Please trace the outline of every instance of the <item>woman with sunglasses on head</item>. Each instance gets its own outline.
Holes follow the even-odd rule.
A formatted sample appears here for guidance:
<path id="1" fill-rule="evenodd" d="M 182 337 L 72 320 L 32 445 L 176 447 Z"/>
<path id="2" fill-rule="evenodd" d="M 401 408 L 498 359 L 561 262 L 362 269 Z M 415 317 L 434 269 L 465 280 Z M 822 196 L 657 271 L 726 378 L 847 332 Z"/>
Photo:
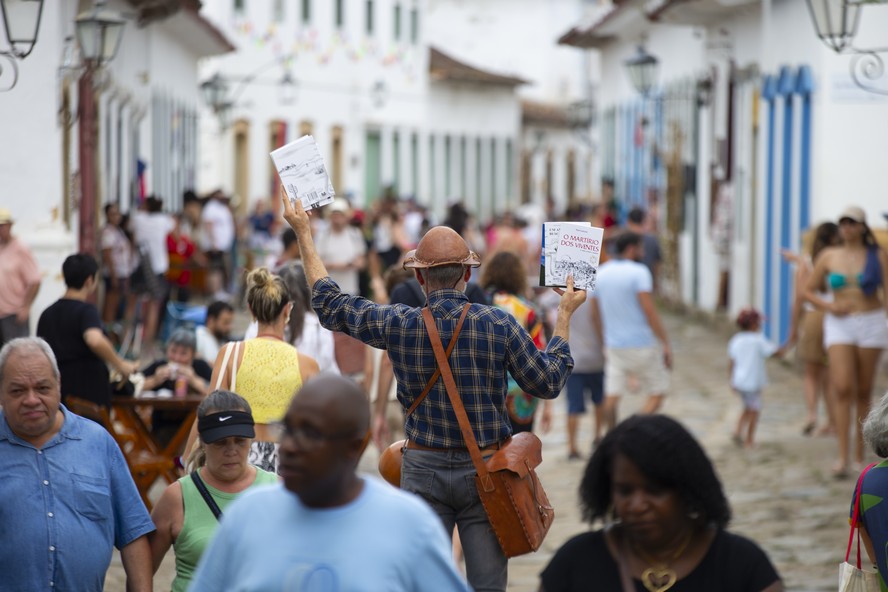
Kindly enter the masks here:
<path id="1" fill-rule="evenodd" d="M 590 523 L 604 519 L 604 529 L 579 534 L 561 547 L 541 574 L 540 592 L 583 592 L 590 590 L 605 592 L 783 592 L 783 584 L 769 559 L 756 543 L 726 530 L 731 511 L 715 469 L 700 445 L 680 423 L 664 415 L 634 415 L 608 432 L 591 457 L 580 485 L 580 494 L 583 517 Z"/>
<path id="2" fill-rule="evenodd" d="M 218 526 L 217 510 L 222 513 L 231 502 L 250 487 L 277 483 L 276 475 L 248 463 L 250 446 L 255 434 L 254 423 L 250 406 L 244 398 L 235 393 L 217 390 L 202 401 L 197 410 L 199 444 L 189 460 L 189 467 L 195 471 L 168 486 L 155 506 L 151 514 L 157 530 L 149 535 L 155 574 L 170 547 L 174 547 L 176 560 L 176 575 L 172 585 L 172 592 L 183 592 L 187 589 L 200 558 Z M 209 497 L 209 502 L 199 488 L 201 483 Z"/>
<path id="3" fill-rule="evenodd" d="M 843 244 L 825 249 L 817 259 L 804 293 L 806 300 L 826 313 L 824 320 L 824 346 L 827 350 L 834 401 L 839 457 L 833 468 L 835 478 L 845 478 L 851 474 L 850 455 L 850 438 L 852 409 L 856 408 L 856 424 L 860 425 L 870 410 L 873 382 L 882 350 L 888 347 L 888 322 L 885 317 L 888 306 L 888 254 L 880 248 L 866 222 L 865 212 L 860 207 L 848 206 L 838 219 Z M 862 435 L 858 428 L 854 451 L 854 472 L 862 468 L 864 451 Z M 833 295 L 832 302 L 818 295 L 819 286 L 825 283 Z"/>

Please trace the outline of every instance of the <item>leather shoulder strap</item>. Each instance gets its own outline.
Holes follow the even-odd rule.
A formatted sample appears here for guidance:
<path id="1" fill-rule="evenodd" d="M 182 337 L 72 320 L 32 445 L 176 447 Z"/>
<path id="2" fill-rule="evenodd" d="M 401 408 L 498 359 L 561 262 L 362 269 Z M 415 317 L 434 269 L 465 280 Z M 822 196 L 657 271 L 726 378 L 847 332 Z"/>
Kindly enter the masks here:
<path id="1" fill-rule="evenodd" d="M 462 401 L 459 394 L 453 377 L 448 358 L 444 351 L 432 314 L 428 308 L 424 308 L 422 312 L 426 328 L 431 341 L 441 375 L 443 379 L 454 412 L 456 416 L 467 448 L 479 477 L 483 482 L 490 479 L 488 471 L 482 457 Z"/>
<path id="2" fill-rule="evenodd" d="M 407 412 L 407 416 L 412 414 L 425 398 L 441 374 L 440 369 L 437 367 L 435 371 L 420 395 L 416 397 Z M 448 359 L 452 351 L 455 346 L 457 338 L 461 330 L 471 304 L 466 304 L 458 321 L 449 344 L 446 351 L 446 356 Z M 423 310 L 427 310 L 427 306 Z"/>

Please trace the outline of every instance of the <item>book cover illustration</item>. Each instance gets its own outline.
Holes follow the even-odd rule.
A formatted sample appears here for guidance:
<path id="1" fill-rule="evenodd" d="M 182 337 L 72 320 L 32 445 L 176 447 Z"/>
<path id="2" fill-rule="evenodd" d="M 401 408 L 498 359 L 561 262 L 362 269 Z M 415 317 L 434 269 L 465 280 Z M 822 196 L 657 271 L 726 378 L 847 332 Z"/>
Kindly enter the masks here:
<path id="1" fill-rule="evenodd" d="M 550 287 L 565 287 L 567 276 L 573 274 L 575 288 L 594 291 L 603 239 L 603 230 L 586 222 L 547 222 L 543 224 L 540 275 L 540 285 Z"/>
<path id="2" fill-rule="evenodd" d="M 313 136 L 306 135 L 271 152 L 271 156 L 282 183 L 291 201 L 295 203 L 296 197 L 300 198 L 304 209 L 308 210 L 331 203 L 334 199 L 335 193 L 324 162 Z"/>

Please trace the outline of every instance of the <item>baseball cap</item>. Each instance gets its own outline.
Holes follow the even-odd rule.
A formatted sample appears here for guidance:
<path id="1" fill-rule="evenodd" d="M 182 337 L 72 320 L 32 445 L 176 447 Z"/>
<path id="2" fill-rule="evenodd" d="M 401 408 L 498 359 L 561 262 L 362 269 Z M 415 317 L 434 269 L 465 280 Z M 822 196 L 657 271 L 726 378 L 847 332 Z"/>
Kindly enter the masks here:
<path id="1" fill-rule="evenodd" d="M 252 414 L 242 411 L 225 411 L 206 415 L 198 420 L 198 432 L 202 441 L 206 443 L 212 443 L 231 436 L 249 438 L 255 438 L 254 422 Z"/>
<path id="2" fill-rule="evenodd" d="M 845 219 L 849 219 L 855 222 L 862 223 L 866 223 L 866 215 L 863 209 L 857 206 L 847 206 L 839 216 L 839 220 Z"/>
<path id="3" fill-rule="evenodd" d="M 0 208 L 0 224 L 10 224 L 14 222 L 12 215 L 10 210 L 5 208 Z"/>

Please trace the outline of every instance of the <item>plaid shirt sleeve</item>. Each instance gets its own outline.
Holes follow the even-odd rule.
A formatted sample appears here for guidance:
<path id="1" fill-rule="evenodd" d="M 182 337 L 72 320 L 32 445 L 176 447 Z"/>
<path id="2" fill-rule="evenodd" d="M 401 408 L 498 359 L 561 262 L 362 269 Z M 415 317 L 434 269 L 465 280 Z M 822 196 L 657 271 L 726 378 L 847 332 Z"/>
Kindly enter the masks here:
<path id="1" fill-rule="evenodd" d="M 567 341 L 560 337 L 552 337 L 544 351 L 539 350 L 531 337 L 519 323 L 512 323 L 512 335 L 509 341 L 511 345 L 507 350 L 506 362 L 510 373 L 521 388 L 527 393 L 543 399 L 553 399 L 558 396 L 573 368 L 574 364 Z"/>
<path id="2" fill-rule="evenodd" d="M 329 330 L 342 332 L 378 349 L 386 349 L 385 328 L 391 315 L 396 314 L 401 305 L 380 305 L 362 297 L 342 293 L 338 285 L 329 276 L 315 282 L 312 291 L 312 306 L 319 318 L 321 325 Z"/>

